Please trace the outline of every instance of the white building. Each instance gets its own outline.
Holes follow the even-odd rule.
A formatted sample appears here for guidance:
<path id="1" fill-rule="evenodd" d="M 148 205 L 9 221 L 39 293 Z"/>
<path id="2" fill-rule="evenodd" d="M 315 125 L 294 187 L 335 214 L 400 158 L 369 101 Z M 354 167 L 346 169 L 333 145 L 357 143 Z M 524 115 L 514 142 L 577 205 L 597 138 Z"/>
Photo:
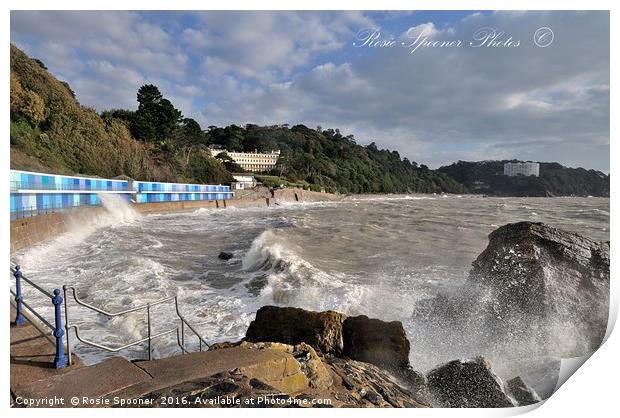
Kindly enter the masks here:
<path id="1" fill-rule="evenodd" d="M 275 166 L 280 155 L 280 150 L 272 151 L 268 153 L 260 153 L 256 151 L 253 153 L 237 152 L 229 151 L 222 149 L 211 149 L 213 155 L 216 156 L 222 153 L 226 153 L 231 159 L 245 170 L 252 172 L 263 172 L 271 170 Z"/>
<path id="2" fill-rule="evenodd" d="M 257 184 L 256 180 L 253 175 L 249 174 L 238 174 L 234 173 L 233 177 L 235 181 L 232 186 L 236 190 L 241 190 L 254 188 Z"/>
<path id="3" fill-rule="evenodd" d="M 531 162 L 520 162 L 516 163 L 504 163 L 504 175 L 511 176 L 516 176 L 520 175 L 525 176 L 534 176 L 538 177 L 539 175 L 540 166 L 539 163 Z"/>

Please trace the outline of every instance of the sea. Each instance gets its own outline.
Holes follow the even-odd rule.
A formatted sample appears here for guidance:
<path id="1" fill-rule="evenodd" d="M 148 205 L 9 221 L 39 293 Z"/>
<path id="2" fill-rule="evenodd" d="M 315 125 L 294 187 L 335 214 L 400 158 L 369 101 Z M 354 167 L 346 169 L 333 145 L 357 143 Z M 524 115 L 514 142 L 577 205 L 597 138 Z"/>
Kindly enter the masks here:
<path id="1" fill-rule="evenodd" d="M 261 305 L 292 306 L 316 311 L 333 310 L 352 315 L 365 315 L 387 321 L 400 320 L 411 343 L 410 362 L 414 369 L 425 372 L 446 361 L 485 355 L 501 377 L 530 376 L 530 384 L 540 389 L 544 379 L 550 386 L 549 372 L 539 373 L 523 365 L 524 353 L 532 352 L 530 342 L 502 344 L 502 350 L 483 350 L 468 336 L 469 330 L 422 320 L 415 314 L 417 306 L 441 294 L 457 299 L 461 290 L 471 286 L 467 279 L 471 264 L 488 244 L 488 234 L 504 224 L 521 221 L 534 221 L 575 232 L 595 240 L 609 240 L 610 203 L 608 198 L 500 198 L 464 195 L 411 195 L 351 195 L 336 201 L 307 203 L 286 203 L 258 208 L 199 209 L 192 212 L 159 214 L 139 214 L 113 195 L 102 196 L 107 212 L 90 222 L 70 226 L 66 233 L 13 255 L 27 277 L 48 289 L 73 286 L 80 301 L 112 313 L 158 301 L 164 297 L 177 296 L 179 310 L 208 343 L 241 340 Z M 69 322 L 79 327 L 80 338 L 115 348 L 147 337 L 146 310 L 110 318 L 79 305 L 68 292 Z M 146 357 L 146 342 L 114 354 L 76 341 L 71 331 L 72 348 L 88 365 L 118 354 L 135 360 Z M 181 326 L 172 301 L 151 307 L 152 335 Z M 181 353 L 174 331 L 153 341 L 154 358 Z M 49 301 L 26 286 L 25 299 L 51 319 L 53 310 Z M 561 342 L 578 338 L 569 326 L 558 331 Z M 198 341 L 186 327 L 185 342 L 189 349 L 198 350 Z M 230 261 L 217 258 L 221 251 L 233 253 Z M 554 358 L 554 347 L 549 347 L 547 357 Z"/>

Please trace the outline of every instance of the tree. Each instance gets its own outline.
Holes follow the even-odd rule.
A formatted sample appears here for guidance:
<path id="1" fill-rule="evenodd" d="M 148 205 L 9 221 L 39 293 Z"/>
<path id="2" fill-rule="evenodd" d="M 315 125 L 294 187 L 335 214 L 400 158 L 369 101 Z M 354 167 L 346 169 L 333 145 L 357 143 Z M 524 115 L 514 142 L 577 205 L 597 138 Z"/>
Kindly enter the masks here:
<path id="1" fill-rule="evenodd" d="M 239 173 L 244 171 L 244 169 L 239 165 L 225 152 L 220 152 L 215 158 L 221 161 L 226 168 L 230 173 L 235 172 Z"/>
<path id="2" fill-rule="evenodd" d="M 164 98 L 159 90 L 156 86 L 150 84 L 140 87 L 137 94 L 137 99 L 139 104 L 131 128 L 132 134 L 138 139 L 144 140 L 159 141 L 170 138 L 177 128 L 182 117 L 182 113 L 174 107 L 170 101 Z"/>
<path id="3" fill-rule="evenodd" d="M 191 118 L 184 118 L 181 123 L 175 134 L 175 138 L 177 145 L 183 148 L 184 159 L 186 168 L 189 163 L 192 152 L 197 145 L 206 144 L 206 135 L 198 122 Z"/>
<path id="4" fill-rule="evenodd" d="M 101 113 L 101 118 L 106 122 L 112 119 L 117 119 L 123 121 L 127 126 L 131 126 L 134 120 L 136 112 L 134 111 L 123 109 L 113 109 L 109 110 L 106 110 Z"/>

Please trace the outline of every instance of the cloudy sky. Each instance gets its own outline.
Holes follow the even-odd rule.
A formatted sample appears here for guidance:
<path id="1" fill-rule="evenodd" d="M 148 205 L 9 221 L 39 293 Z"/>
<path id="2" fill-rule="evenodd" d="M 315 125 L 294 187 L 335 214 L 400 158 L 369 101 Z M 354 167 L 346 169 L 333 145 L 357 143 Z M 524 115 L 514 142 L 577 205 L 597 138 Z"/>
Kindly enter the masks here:
<path id="1" fill-rule="evenodd" d="M 400 151 L 401 155 L 433 167 L 461 160 L 516 158 L 526 160 L 548 161 L 609 171 L 609 16 L 607 12 L 266 12 L 57 12 L 15 11 L 11 13 L 11 41 L 31 56 L 41 59 L 55 76 L 70 83 L 80 103 L 102 110 L 113 108 L 137 108 L 136 91 L 144 83 L 155 83 L 185 116 L 196 118 L 202 125 L 303 123 L 311 127 L 338 128 L 345 134 L 353 133 L 361 145 L 374 141 L 380 146 Z M 374 41 L 385 41 L 393 46 L 369 45 L 365 40 L 369 33 Z M 548 31 L 539 32 L 539 48 L 534 41 L 537 28 L 551 28 L 552 42 Z"/>

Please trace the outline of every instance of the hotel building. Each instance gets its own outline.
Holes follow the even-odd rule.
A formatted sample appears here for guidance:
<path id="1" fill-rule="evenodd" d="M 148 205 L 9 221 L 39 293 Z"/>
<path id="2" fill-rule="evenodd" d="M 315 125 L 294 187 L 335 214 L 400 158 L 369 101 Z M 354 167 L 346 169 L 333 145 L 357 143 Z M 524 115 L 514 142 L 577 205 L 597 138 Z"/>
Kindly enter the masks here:
<path id="1" fill-rule="evenodd" d="M 225 153 L 232 158 L 232 160 L 244 169 L 250 172 L 263 172 L 268 171 L 274 168 L 280 155 L 280 150 L 272 151 L 268 153 L 260 153 L 256 151 L 252 153 L 228 151 L 223 149 L 211 149 L 213 156 L 216 156 L 222 153 Z"/>
<path id="2" fill-rule="evenodd" d="M 504 163 L 504 175 L 511 176 L 516 176 L 520 175 L 525 176 L 534 176 L 538 177 L 539 175 L 540 166 L 539 163 L 531 162 L 520 162 L 516 163 Z"/>

